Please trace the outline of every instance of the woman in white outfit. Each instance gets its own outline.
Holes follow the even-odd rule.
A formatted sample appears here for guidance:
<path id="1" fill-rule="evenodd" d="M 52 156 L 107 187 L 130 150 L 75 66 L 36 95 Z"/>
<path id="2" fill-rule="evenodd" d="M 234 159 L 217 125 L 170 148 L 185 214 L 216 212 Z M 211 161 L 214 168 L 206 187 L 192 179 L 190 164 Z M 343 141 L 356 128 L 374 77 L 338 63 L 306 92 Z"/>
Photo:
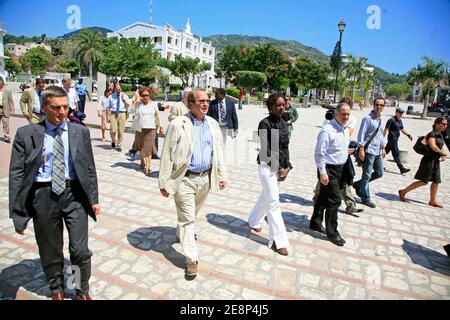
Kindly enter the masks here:
<path id="1" fill-rule="evenodd" d="M 257 161 L 259 165 L 259 176 L 263 189 L 259 198 L 249 217 L 248 222 L 251 229 L 256 232 L 261 232 L 261 228 L 262 222 L 266 216 L 269 226 L 269 247 L 281 255 L 288 255 L 288 249 L 289 243 L 286 230 L 281 212 L 279 197 L 278 181 L 284 181 L 289 171 L 292 167 L 289 160 L 289 152 L 288 148 L 289 142 L 288 127 L 285 121 L 281 117 L 285 108 L 285 101 L 284 97 L 277 94 L 272 94 L 267 100 L 267 105 L 270 115 L 259 123 L 258 129 L 261 146 Z M 272 145 L 273 140 L 279 142 Z"/>
<path id="2" fill-rule="evenodd" d="M 139 92 L 140 98 L 140 102 L 136 104 L 134 120 L 133 126 L 136 131 L 135 142 L 136 152 L 139 151 L 141 158 L 141 166 L 145 166 L 145 174 L 149 176 L 150 170 L 150 162 L 153 154 L 156 153 L 156 149 L 155 140 L 158 133 L 158 127 L 159 129 L 159 134 L 163 135 L 163 128 L 160 127 L 159 112 L 157 103 L 151 100 L 151 90 L 146 87 L 140 87 Z"/>
<path id="3" fill-rule="evenodd" d="M 97 110 L 98 111 L 98 115 L 101 119 L 102 142 L 105 142 L 105 133 L 108 128 L 107 117 L 107 110 L 108 100 L 109 98 L 112 94 L 113 90 L 109 88 L 108 88 L 104 91 L 104 95 L 100 98 L 99 102 L 99 106 Z"/>

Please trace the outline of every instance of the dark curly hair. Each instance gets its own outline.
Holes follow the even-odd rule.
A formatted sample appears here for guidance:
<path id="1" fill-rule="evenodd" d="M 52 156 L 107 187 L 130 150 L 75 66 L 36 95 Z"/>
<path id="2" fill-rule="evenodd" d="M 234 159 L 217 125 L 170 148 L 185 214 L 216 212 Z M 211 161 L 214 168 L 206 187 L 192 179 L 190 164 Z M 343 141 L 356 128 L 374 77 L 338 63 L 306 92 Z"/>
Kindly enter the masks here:
<path id="1" fill-rule="evenodd" d="M 276 104 L 279 98 L 283 98 L 281 99 L 285 100 L 284 96 L 276 93 L 270 95 L 266 102 L 267 107 L 270 113 L 273 106 L 274 107 Z"/>

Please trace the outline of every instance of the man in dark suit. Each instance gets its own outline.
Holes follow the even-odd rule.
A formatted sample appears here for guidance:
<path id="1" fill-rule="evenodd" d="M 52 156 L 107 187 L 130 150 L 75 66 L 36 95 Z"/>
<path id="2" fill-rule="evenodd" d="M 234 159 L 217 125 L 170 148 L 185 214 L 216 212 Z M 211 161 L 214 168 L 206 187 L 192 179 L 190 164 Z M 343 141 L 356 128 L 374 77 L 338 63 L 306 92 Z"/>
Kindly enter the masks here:
<path id="1" fill-rule="evenodd" d="M 219 123 L 221 130 L 225 147 L 226 139 L 227 135 L 232 136 L 230 137 L 235 138 L 238 132 L 238 120 L 234 103 L 225 100 L 226 94 L 224 89 L 220 88 L 216 90 L 215 95 L 216 99 L 211 102 L 209 110 L 207 115 L 215 119 Z"/>
<path id="2" fill-rule="evenodd" d="M 98 189 L 96 171 L 92 150 L 89 130 L 85 127 L 67 122 L 68 107 L 68 96 L 64 89 L 57 87 L 49 87 L 43 92 L 42 109 L 47 119 L 37 124 L 32 124 L 18 129 L 13 146 L 10 165 L 9 188 L 9 202 L 10 216 L 13 220 L 16 232 L 24 236 L 28 221 L 32 218 L 42 266 L 52 294 L 52 300 L 64 300 L 64 287 L 63 222 L 68 230 L 70 259 L 76 274 L 75 278 L 80 280 L 76 285 L 76 300 L 90 300 L 89 291 L 89 280 L 91 272 L 91 252 L 88 247 L 88 214 L 95 220 L 100 211 L 98 203 Z"/>

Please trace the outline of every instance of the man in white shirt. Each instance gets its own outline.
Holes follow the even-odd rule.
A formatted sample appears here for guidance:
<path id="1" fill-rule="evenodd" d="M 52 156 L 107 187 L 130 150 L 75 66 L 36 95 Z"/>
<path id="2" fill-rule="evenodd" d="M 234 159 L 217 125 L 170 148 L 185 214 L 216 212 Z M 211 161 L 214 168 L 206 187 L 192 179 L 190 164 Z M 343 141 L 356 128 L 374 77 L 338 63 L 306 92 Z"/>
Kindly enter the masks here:
<path id="1" fill-rule="evenodd" d="M 114 92 L 108 101 L 107 110 L 107 122 L 111 123 L 110 131 L 112 146 L 112 148 L 119 152 L 122 151 L 121 147 L 123 139 L 125 127 L 125 123 L 127 118 L 127 112 L 128 108 L 131 104 L 131 101 L 128 96 L 121 91 L 121 86 L 118 82 L 114 88 Z"/>
<path id="2" fill-rule="evenodd" d="M 337 229 L 338 210 L 342 200 L 340 191 L 343 183 L 342 176 L 344 165 L 347 161 L 348 155 L 354 152 L 349 146 L 350 141 L 348 128 L 346 124 L 350 114 L 350 105 L 342 103 L 337 106 L 335 113 L 335 119 L 322 128 L 318 136 L 315 151 L 315 160 L 318 170 L 321 184 L 319 195 L 314 205 L 314 212 L 310 222 L 310 229 L 326 234 L 329 240 L 337 246 L 343 246 L 345 241 L 340 235 Z M 322 225 L 325 212 L 325 221 L 326 229 Z"/>
<path id="3" fill-rule="evenodd" d="M 68 78 L 64 78 L 62 81 L 63 87 L 67 93 L 68 95 L 69 103 L 69 107 L 77 111 L 79 110 L 79 99 L 78 95 L 76 91 L 72 86 L 72 80 Z"/>

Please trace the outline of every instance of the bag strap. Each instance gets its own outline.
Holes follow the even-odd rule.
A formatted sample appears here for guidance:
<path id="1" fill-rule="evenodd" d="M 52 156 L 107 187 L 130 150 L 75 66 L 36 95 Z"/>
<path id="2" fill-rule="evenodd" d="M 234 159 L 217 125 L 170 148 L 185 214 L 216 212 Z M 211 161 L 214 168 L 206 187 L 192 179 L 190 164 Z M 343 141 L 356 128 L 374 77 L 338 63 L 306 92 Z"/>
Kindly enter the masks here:
<path id="1" fill-rule="evenodd" d="M 381 126 L 381 117 L 379 120 L 379 124 L 377 129 L 373 132 L 370 138 L 366 143 L 364 146 L 364 149 L 366 149 L 371 143 L 377 134 Z"/>

